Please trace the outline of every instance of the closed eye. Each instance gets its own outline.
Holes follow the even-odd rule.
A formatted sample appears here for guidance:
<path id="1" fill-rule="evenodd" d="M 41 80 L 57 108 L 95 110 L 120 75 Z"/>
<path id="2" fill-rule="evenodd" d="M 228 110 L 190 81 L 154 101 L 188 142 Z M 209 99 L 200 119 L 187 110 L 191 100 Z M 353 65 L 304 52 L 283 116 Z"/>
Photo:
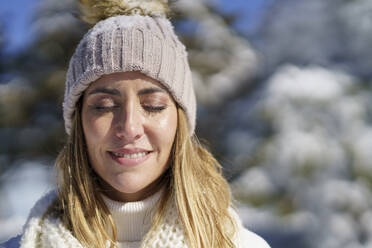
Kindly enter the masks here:
<path id="1" fill-rule="evenodd" d="M 120 106 L 114 105 L 112 106 L 92 106 L 93 109 L 100 112 L 109 111 L 110 111 L 119 107 Z"/>
<path id="2" fill-rule="evenodd" d="M 146 111 L 151 112 L 160 112 L 166 108 L 166 106 L 156 106 L 148 105 L 144 105 L 143 107 Z"/>

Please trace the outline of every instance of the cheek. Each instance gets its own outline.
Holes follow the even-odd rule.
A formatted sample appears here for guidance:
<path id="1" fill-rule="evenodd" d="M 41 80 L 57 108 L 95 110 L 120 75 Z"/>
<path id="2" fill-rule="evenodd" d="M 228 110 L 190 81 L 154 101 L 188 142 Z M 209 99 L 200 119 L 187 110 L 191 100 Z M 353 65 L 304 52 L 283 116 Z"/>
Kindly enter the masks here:
<path id="1" fill-rule="evenodd" d="M 177 122 L 177 118 L 174 116 L 170 116 L 166 118 L 164 118 L 158 121 L 158 128 L 162 130 L 175 130 L 176 128 Z"/>
<path id="2" fill-rule="evenodd" d="M 94 144 L 95 147 L 106 137 L 111 125 L 112 119 L 113 118 L 108 117 L 100 118 L 96 118 L 88 113 L 84 115 L 83 116 L 83 128 L 87 144 L 90 146 L 90 144 Z"/>
<path id="3" fill-rule="evenodd" d="M 154 124 L 153 126 L 153 130 L 159 145 L 163 146 L 162 148 L 167 150 L 171 150 L 170 149 L 173 144 L 174 139 L 177 127 L 177 113 L 178 112 L 174 111 L 172 113 L 163 118 L 158 119 L 155 126 Z"/>

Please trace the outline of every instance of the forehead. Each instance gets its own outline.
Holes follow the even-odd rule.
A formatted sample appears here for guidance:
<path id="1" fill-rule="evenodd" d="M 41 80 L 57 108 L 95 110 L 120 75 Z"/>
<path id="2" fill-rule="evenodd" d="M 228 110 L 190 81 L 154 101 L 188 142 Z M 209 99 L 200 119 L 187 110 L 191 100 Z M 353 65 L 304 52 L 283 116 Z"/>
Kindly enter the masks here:
<path id="1" fill-rule="evenodd" d="M 139 72 L 121 72 L 117 73 L 114 73 L 103 76 L 91 84 L 86 91 L 86 93 L 98 87 L 107 87 L 119 89 L 140 89 L 150 87 L 160 88 L 168 92 L 166 88 L 162 84 L 156 80 L 145 75 Z"/>

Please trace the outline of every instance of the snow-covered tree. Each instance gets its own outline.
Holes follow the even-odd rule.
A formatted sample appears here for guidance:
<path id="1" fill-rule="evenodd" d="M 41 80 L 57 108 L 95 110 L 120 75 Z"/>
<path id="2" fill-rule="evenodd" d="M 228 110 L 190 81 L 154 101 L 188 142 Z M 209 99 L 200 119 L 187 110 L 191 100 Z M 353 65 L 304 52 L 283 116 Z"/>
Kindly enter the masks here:
<path id="1" fill-rule="evenodd" d="M 261 218 L 261 222 L 250 223 L 257 211 L 248 212 L 246 219 L 248 225 L 258 225 L 263 229 L 275 230 L 280 233 L 284 227 L 293 232 L 299 232 L 305 247 L 333 248 L 340 247 L 366 247 L 371 245 L 372 236 L 365 219 L 369 215 L 372 206 L 371 189 L 372 176 L 370 154 L 372 126 L 369 119 L 371 113 L 369 109 L 371 93 L 363 90 L 357 79 L 341 71 L 315 66 L 301 67 L 293 65 L 286 65 L 279 68 L 267 81 L 251 113 L 246 115 L 247 119 L 260 119 L 271 131 L 264 136 L 254 130 L 240 131 L 239 137 L 256 140 L 253 147 L 255 154 L 244 154 L 244 150 L 252 150 L 251 142 L 240 142 L 240 162 L 245 162 L 247 168 L 233 183 L 237 196 L 252 208 L 258 208 L 266 218 Z M 251 99 L 242 99 L 239 103 L 244 108 Z M 231 144 L 238 135 L 232 130 Z M 237 149 L 232 145 L 230 153 L 236 155 Z M 232 108 L 239 108 L 239 104 L 235 103 Z M 229 116 L 229 120 L 239 116 Z"/>
<path id="2" fill-rule="evenodd" d="M 272 6 L 266 10 L 266 15 L 256 36 L 257 40 L 257 44 L 264 53 L 266 64 L 271 72 L 275 71 L 276 65 L 284 63 L 291 63 L 303 65 L 315 64 L 330 66 L 336 66 L 350 73 L 365 77 L 371 76 L 372 57 L 372 53 L 369 48 L 372 41 L 372 2 L 368 0 L 355 0 L 351 1 L 339 0 L 315 0 L 311 1 L 301 0 L 283 0 L 279 1 L 274 1 Z"/>

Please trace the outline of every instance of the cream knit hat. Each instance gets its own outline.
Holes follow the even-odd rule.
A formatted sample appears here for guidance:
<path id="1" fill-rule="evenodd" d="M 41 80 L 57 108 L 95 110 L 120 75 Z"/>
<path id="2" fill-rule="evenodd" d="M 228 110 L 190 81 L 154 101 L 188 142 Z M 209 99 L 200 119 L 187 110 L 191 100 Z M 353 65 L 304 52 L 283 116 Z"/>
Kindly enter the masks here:
<path id="1" fill-rule="evenodd" d="M 191 74 L 185 47 L 176 36 L 172 25 L 168 19 L 163 16 L 151 16 L 132 15 L 128 16 L 118 15 L 99 22 L 90 29 L 80 42 L 70 61 L 67 74 L 63 108 L 66 134 L 71 135 L 72 117 L 78 100 L 88 86 L 103 75 L 119 72 L 138 71 L 160 82 L 169 92 L 185 112 L 188 120 L 190 135 L 194 134 L 196 115 L 196 103 Z"/>

